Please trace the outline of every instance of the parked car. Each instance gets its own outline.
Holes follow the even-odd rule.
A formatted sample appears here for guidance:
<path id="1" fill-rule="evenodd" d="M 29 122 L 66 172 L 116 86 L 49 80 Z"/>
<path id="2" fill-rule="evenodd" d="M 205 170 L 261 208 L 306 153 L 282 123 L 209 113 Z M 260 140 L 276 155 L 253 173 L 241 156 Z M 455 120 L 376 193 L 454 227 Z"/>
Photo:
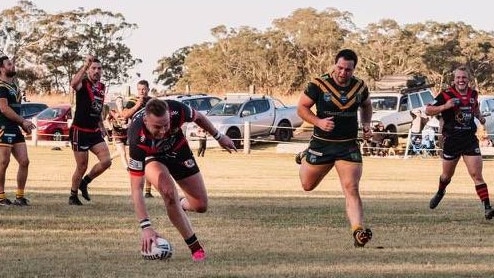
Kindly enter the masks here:
<path id="1" fill-rule="evenodd" d="M 159 99 L 170 99 L 178 101 L 183 103 L 204 114 L 205 114 L 216 104 L 222 100 L 218 97 L 212 96 L 206 94 L 200 93 L 202 94 L 196 94 L 192 95 L 188 94 L 184 95 L 171 95 L 167 96 L 159 97 Z"/>
<path id="2" fill-rule="evenodd" d="M 164 100 L 169 99 L 178 101 L 183 103 L 204 114 L 211 110 L 212 107 L 222 100 L 218 97 L 212 96 L 203 93 L 191 95 L 189 94 L 171 95 L 160 97 L 158 98 Z M 195 130 L 199 127 L 194 123 L 187 123 L 182 126 L 182 130 L 186 137 L 190 138 L 192 134 L 193 136 L 196 134 L 187 133 L 187 130 Z"/>
<path id="3" fill-rule="evenodd" d="M 293 130 L 303 125 L 303 120 L 297 115 L 296 106 L 286 106 L 279 100 L 268 96 L 239 93 L 241 94 L 227 94 L 226 98 L 213 107 L 206 115 L 216 128 L 220 132 L 229 136 L 234 142 L 236 147 L 240 149 L 244 135 L 244 123 L 249 122 L 251 126 L 250 133 L 250 138 L 263 137 L 274 135 L 276 141 L 290 141 L 293 136 Z M 196 131 L 188 129 L 187 134 L 197 133 Z"/>
<path id="4" fill-rule="evenodd" d="M 485 132 L 489 135 L 489 139 L 494 140 L 494 95 L 479 95 L 479 99 L 478 97 L 480 111 L 482 115 L 486 120 L 485 125 Z"/>
<path id="5" fill-rule="evenodd" d="M 398 143 L 398 137 L 407 137 L 413 118 L 411 111 L 418 110 L 424 111 L 426 105 L 434 102 L 434 95 L 429 85 L 424 86 L 388 91 L 375 91 L 371 92 L 369 97 L 371 101 L 373 109 L 373 113 L 371 121 L 371 126 L 376 126 L 381 123 L 385 126 L 385 131 L 392 133 L 392 146 L 396 146 Z"/>
<path id="6" fill-rule="evenodd" d="M 69 120 L 72 120 L 72 112 L 70 104 L 64 104 L 47 108 L 39 113 L 36 117 L 37 121 L 37 134 L 39 140 L 50 140 L 57 141 L 68 140 L 69 130 Z"/>
<path id="7" fill-rule="evenodd" d="M 43 103 L 33 102 L 22 102 L 21 105 L 20 112 L 20 116 L 24 118 L 25 119 L 30 119 L 32 118 L 45 109 L 48 108 L 48 105 Z"/>

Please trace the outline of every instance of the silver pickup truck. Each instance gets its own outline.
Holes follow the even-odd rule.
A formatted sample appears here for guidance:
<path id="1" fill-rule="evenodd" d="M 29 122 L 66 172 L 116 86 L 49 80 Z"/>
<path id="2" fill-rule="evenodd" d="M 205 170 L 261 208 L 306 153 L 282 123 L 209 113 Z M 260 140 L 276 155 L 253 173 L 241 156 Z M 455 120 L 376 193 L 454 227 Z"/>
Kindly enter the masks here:
<path id="1" fill-rule="evenodd" d="M 280 100 L 267 96 L 239 93 L 241 94 L 227 94 L 224 100 L 215 105 L 206 115 L 208 118 L 220 132 L 227 135 L 234 140 L 236 147 L 240 148 L 242 144 L 244 136 L 244 128 L 245 122 L 250 122 L 250 138 L 274 135 L 276 141 L 290 141 L 293 136 L 293 131 L 302 125 L 303 121 L 297 114 L 296 110 L 296 106 L 286 106 Z M 195 131 L 191 130 L 186 132 L 190 134 Z"/>

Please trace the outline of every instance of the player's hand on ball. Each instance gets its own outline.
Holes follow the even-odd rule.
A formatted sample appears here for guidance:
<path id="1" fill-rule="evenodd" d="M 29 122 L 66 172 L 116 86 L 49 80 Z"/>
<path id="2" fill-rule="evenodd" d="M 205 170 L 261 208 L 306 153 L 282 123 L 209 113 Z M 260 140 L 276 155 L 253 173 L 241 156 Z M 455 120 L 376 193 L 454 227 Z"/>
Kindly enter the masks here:
<path id="1" fill-rule="evenodd" d="M 141 251 L 146 253 L 150 253 L 152 249 L 153 242 L 157 242 L 156 241 L 159 236 L 156 232 L 152 227 L 148 227 L 148 228 L 143 229 L 141 235 Z"/>

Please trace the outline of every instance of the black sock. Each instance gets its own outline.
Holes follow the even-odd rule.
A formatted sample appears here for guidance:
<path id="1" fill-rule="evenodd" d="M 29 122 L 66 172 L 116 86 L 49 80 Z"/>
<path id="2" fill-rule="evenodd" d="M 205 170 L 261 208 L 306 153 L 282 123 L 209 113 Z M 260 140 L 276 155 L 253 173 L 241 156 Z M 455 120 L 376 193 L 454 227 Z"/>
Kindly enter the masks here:
<path id="1" fill-rule="evenodd" d="M 186 239 L 185 240 L 185 241 L 192 253 L 193 253 L 202 248 L 202 247 L 199 242 L 195 234 L 193 234 L 190 238 Z"/>
<path id="2" fill-rule="evenodd" d="M 85 175 L 82 180 L 87 184 L 88 184 L 92 181 L 92 177 L 91 179 L 88 175 Z"/>
<path id="3" fill-rule="evenodd" d="M 447 180 L 448 181 L 443 181 L 440 176 L 439 181 L 439 187 L 438 191 L 444 193 L 447 186 L 451 181 L 451 179 Z"/>

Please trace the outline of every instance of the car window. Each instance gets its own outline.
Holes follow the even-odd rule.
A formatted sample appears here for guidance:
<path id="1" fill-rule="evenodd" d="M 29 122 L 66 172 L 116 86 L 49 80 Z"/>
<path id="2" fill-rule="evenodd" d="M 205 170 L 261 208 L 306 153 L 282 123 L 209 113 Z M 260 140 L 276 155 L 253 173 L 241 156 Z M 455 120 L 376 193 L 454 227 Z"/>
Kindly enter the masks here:
<path id="1" fill-rule="evenodd" d="M 427 90 L 420 93 L 420 96 L 422 100 L 424 106 L 425 105 L 430 104 L 434 102 L 434 98 L 432 92 L 428 90 Z"/>
<path id="2" fill-rule="evenodd" d="M 371 103 L 372 103 L 373 111 L 390 110 L 396 110 L 397 108 L 397 104 L 398 102 L 396 97 L 388 96 L 381 96 L 377 97 L 370 97 Z"/>
<path id="3" fill-rule="evenodd" d="M 23 103 L 22 105 L 21 103 L 21 116 L 24 117 L 29 117 L 29 118 L 34 116 L 48 107 L 46 104 L 27 103 Z"/>
<path id="4" fill-rule="evenodd" d="M 262 113 L 268 111 L 269 109 L 269 105 L 268 101 L 264 99 L 265 100 L 256 100 L 254 104 L 256 108 L 256 112 L 258 113 Z"/>
<path id="5" fill-rule="evenodd" d="M 407 103 L 408 99 L 405 95 L 402 99 L 401 97 L 399 111 L 407 111 L 408 109 L 408 105 Z"/>
<path id="6" fill-rule="evenodd" d="M 419 94 L 410 94 L 408 95 L 410 104 L 413 110 L 414 109 L 419 108 L 423 106 L 422 102 L 421 102 Z"/>
<path id="7" fill-rule="evenodd" d="M 494 112 L 494 99 L 484 99 L 484 100 L 480 102 L 480 111 L 483 112 Z"/>

